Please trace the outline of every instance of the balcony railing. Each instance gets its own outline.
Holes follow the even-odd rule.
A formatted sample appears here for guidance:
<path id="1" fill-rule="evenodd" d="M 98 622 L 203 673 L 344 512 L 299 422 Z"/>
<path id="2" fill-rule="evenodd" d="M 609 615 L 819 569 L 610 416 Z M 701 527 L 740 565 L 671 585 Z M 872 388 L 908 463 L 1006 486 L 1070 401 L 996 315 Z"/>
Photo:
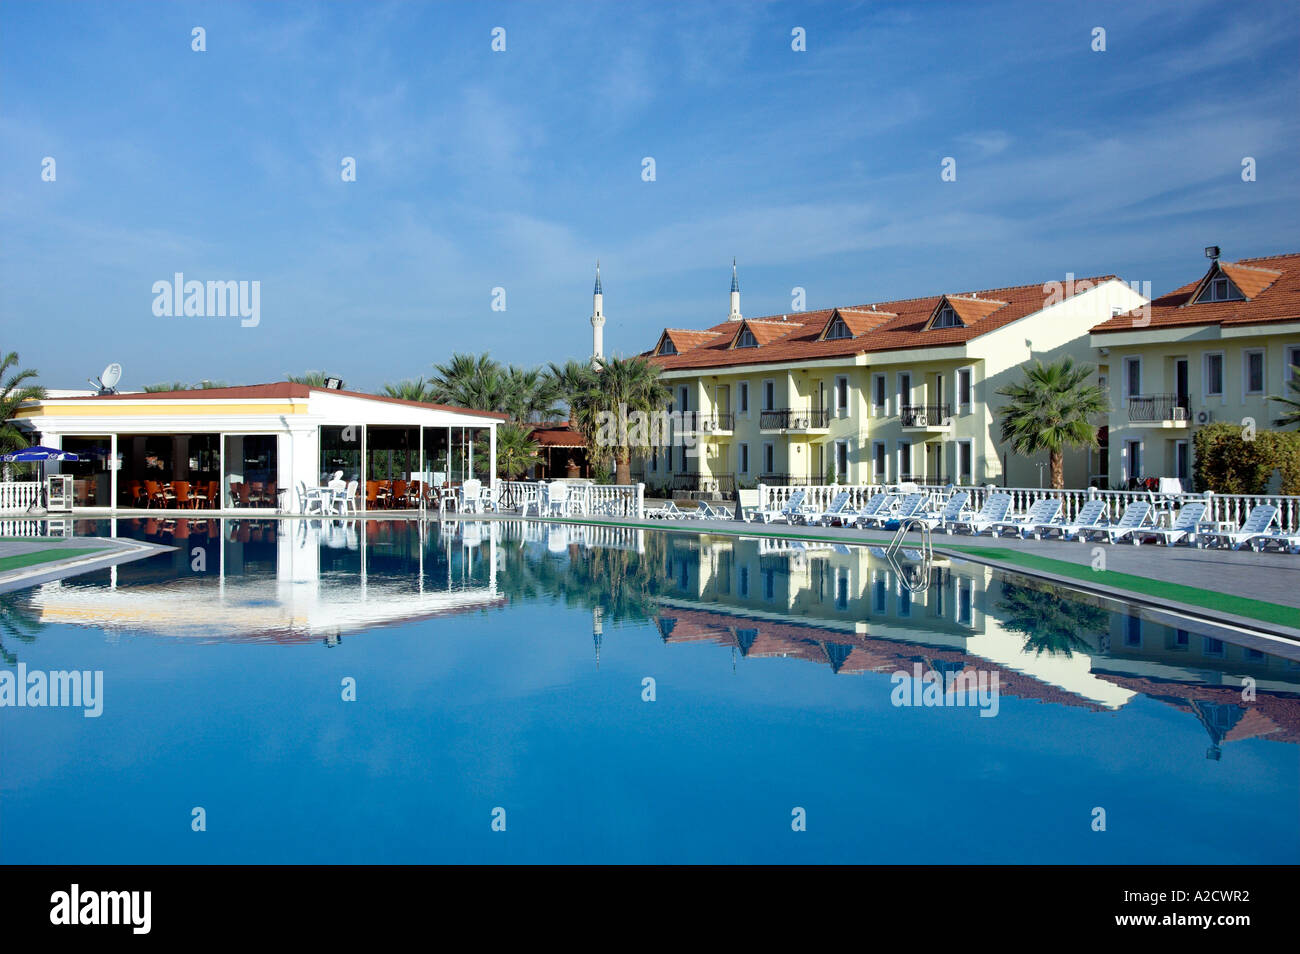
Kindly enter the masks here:
<path id="1" fill-rule="evenodd" d="M 765 485 L 796 486 L 807 485 L 811 482 L 807 476 L 778 473 L 763 473 L 758 476 L 758 482 Z"/>
<path id="2" fill-rule="evenodd" d="M 725 474 L 704 475 L 696 474 L 677 474 L 672 477 L 669 486 L 672 491 L 689 492 L 698 492 L 715 491 L 728 494 L 735 492 L 735 474 Z"/>
<path id="3" fill-rule="evenodd" d="M 1187 399 L 1171 394 L 1130 396 L 1128 400 L 1128 413 L 1130 421 L 1140 423 L 1171 422 L 1186 422 L 1191 417 Z"/>
<path id="4" fill-rule="evenodd" d="M 735 414 L 728 412 L 717 412 L 719 413 L 698 414 L 696 421 L 696 430 L 704 433 L 720 431 L 734 431 Z"/>
<path id="5" fill-rule="evenodd" d="M 828 427 L 829 417 L 829 409 L 782 409 L 760 411 L 760 430 L 779 430 L 824 428 Z"/>
<path id="6" fill-rule="evenodd" d="M 951 404 L 938 404 L 904 405 L 900 409 L 901 427 L 919 427 L 940 426 L 950 424 L 952 415 Z"/>

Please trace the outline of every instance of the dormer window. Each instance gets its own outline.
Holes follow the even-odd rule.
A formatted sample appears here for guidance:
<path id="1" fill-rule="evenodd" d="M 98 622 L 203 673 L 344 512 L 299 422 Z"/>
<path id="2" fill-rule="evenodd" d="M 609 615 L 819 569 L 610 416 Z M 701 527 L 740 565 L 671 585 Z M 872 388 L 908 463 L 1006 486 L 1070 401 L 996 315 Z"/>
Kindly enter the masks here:
<path id="1" fill-rule="evenodd" d="M 953 308 L 949 305 L 945 304 L 938 312 L 931 326 L 933 328 L 942 328 L 959 327 L 963 324 Z"/>
<path id="2" fill-rule="evenodd" d="M 1197 300 L 1198 303 L 1232 301 L 1243 301 L 1244 297 L 1228 277 L 1220 273 L 1210 280 Z"/>
<path id="3" fill-rule="evenodd" d="M 828 327 L 824 336 L 825 340 L 835 340 L 848 339 L 854 337 L 852 332 L 842 318 L 836 317 Z"/>
<path id="4" fill-rule="evenodd" d="M 752 332 L 747 328 L 740 330 L 734 345 L 735 348 L 754 348 L 758 346 L 758 342 Z"/>
<path id="5" fill-rule="evenodd" d="M 662 356 L 677 355 L 679 352 L 671 340 L 666 335 L 662 340 L 660 346 L 657 350 L 656 354 Z"/>

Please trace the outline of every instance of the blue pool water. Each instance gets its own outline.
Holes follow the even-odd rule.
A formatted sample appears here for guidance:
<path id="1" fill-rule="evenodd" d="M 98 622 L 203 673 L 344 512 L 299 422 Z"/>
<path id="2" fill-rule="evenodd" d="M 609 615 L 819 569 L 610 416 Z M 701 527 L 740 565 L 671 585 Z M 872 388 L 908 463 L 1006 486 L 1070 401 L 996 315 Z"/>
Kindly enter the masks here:
<path id="1" fill-rule="evenodd" d="M 1300 785 L 1300 652 L 1240 645 L 1094 606 L 969 563 L 940 564 L 914 593 L 890 564 L 856 548 L 792 547 L 782 541 L 506 522 L 420 525 L 399 521 L 119 521 L 79 522 L 77 533 L 130 536 L 178 546 L 174 552 L 0 598 L 3 671 L 103 670 L 103 715 L 86 719 L 79 708 L 0 708 L 0 863 L 473 862 L 1295 862 L 1300 855 L 1296 808 Z M 983 705 L 895 705 L 916 672 L 968 673 L 999 686 Z M 204 809 L 207 830 L 192 831 L 193 809 Z M 1242 700 L 1243 677 L 1253 679 L 1255 698 Z M 344 701 L 344 680 L 355 680 L 356 701 Z"/>

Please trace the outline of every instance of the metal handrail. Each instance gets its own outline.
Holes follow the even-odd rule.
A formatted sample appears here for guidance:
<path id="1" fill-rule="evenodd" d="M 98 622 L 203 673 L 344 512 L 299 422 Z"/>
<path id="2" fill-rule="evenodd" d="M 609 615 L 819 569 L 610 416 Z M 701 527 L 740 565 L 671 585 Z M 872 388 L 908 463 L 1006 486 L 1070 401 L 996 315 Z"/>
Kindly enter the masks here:
<path id="1" fill-rule="evenodd" d="M 888 560 L 901 584 L 911 593 L 922 592 L 929 588 L 932 576 L 933 556 L 933 546 L 930 527 L 923 518 L 915 516 L 900 518 L 899 526 L 885 551 Z M 921 545 L 920 549 L 922 557 L 918 571 L 919 579 L 913 579 L 911 572 L 903 572 L 897 556 L 907 532 L 914 527 L 921 529 Z"/>

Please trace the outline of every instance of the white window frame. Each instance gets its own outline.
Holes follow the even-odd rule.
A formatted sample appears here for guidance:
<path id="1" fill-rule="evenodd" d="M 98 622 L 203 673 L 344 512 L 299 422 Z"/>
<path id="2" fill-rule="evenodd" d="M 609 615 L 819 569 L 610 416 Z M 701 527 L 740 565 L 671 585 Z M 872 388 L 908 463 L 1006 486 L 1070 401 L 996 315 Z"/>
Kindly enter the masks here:
<path id="1" fill-rule="evenodd" d="M 872 441 L 871 470 L 871 483 L 879 482 L 883 484 L 888 482 L 888 468 L 889 458 L 887 445 L 886 441 Z M 881 465 L 877 471 L 877 462 Z"/>
<path id="2" fill-rule="evenodd" d="M 1141 479 L 1144 475 L 1140 472 L 1145 462 L 1145 452 L 1144 441 L 1136 439 L 1125 439 L 1122 449 L 1123 453 L 1123 477 L 1125 481 L 1132 478 Z M 1131 449 L 1133 445 L 1137 445 L 1139 461 L 1138 473 L 1134 473 Z"/>
<path id="3" fill-rule="evenodd" d="M 965 366 L 956 369 L 954 376 L 954 385 L 955 389 L 954 400 L 954 408 L 960 413 L 967 412 L 973 407 L 974 399 L 974 366 Z M 961 401 L 961 379 L 963 374 L 967 376 L 968 381 L 967 392 L 967 398 L 965 402 Z"/>
<path id="4" fill-rule="evenodd" d="M 913 442 L 909 440 L 898 440 L 896 451 L 896 480 L 901 481 L 908 475 L 914 476 Z M 903 467 L 903 459 L 905 448 L 907 455 L 907 467 Z"/>
<path id="5" fill-rule="evenodd" d="M 912 395 L 915 385 L 913 377 L 910 371 L 901 371 L 896 373 L 896 391 L 898 398 L 898 413 L 902 414 L 902 407 L 912 404 Z M 906 394 L 904 393 L 903 382 L 904 377 L 907 379 L 907 383 Z"/>
<path id="6" fill-rule="evenodd" d="M 1222 351 L 1206 351 L 1202 357 L 1202 395 L 1204 399 L 1213 398 L 1226 399 L 1226 354 Z M 1209 368 L 1211 359 L 1218 356 L 1220 363 L 1220 373 L 1219 392 L 1209 392 L 1210 379 Z"/>
<path id="7" fill-rule="evenodd" d="M 851 441 L 847 439 L 838 439 L 833 442 L 833 456 L 832 461 L 836 479 L 838 483 L 849 484 L 849 474 L 851 470 Z M 843 448 L 844 464 L 844 471 L 840 473 L 840 460 L 841 448 Z"/>
<path id="8" fill-rule="evenodd" d="M 1267 378 L 1267 352 L 1265 348 L 1251 348 L 1242 350 L 1242 394 L 1243 398 L 1265 395 L 1268 389 Z M 1251 355 L 1259 355 L 1261 371 L 1261 387 L 1257 390 L 1249 390 L 1249 363 Z"/>
<path id="9" fill-rule="evenodd" d="M 1123 357 L 1121 366 L 1122 382 L 1122 396 L 1125 401 L 1142 394 L 1144 371 L 1142 355 L 1131 355 Z M 1132 392 L 1130 384 L 1130 368 L 1134 363 L 1137 367 L 1138 391 Z"/>
<path id="10" fill-rule="evenodd" d="M 969 476 L 973 486 L 975 478 L 973 470 L 974 466 L 973 439 L 969 438 L 964 438 L 954 441 L 954 466 L 952 476 L 956 482 L 960 483 L 963 476 Z M 968 448 L 970 463 L 970 469 L 966 475 L 962 474 L 961 459 L 962 447 Z"/>
<path id="11" fill-rule="evenodd" d="M 837 417 L 849 417 L 851 413 L 851 406 L 852 398 L 848 375 L 837 375 L 834 380 L 834 404 Z M 841 405 L 841 395 L 844 399 Z"/>
<path id="12" fill-rule="evenodd" d="M 762 399 L 763 405 L 759 410 L 766 411 L 771 411 L 776 409 L 775 404 L 775 379 L 764 379 L 761 386 L 762 392 Z M 768 400 L 769 386 L 771 390 L 771 397 L 770 404 Z"/>
<path id="13" fill-rule="evenodd" d="M 874 373 L 872 377 L 872 407 L 876 416 L 880 417 L 889 416 L 889 399 L 887 373 Z M 876 399 L 877 394 L 883 397 L 883 403 L 877 404 Z"/>

